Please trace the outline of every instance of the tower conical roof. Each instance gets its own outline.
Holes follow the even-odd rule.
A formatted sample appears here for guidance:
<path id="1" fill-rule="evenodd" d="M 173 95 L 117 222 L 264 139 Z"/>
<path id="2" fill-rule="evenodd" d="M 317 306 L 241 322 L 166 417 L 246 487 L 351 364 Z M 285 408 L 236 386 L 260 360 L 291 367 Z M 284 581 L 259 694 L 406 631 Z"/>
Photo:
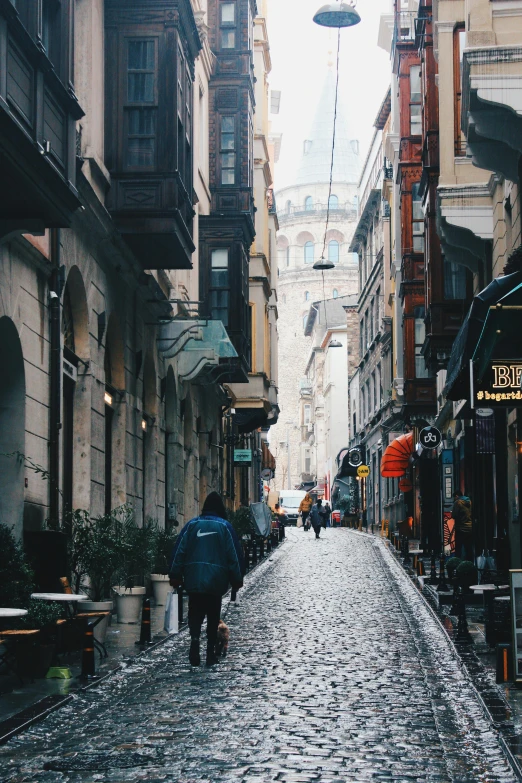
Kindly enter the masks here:
<path id="1" fill-rule="evenodd" d="M 329 182 L 335 103 L 335 75 L 329 67 L 309 135 L 304 143 L 304 148 L 295 183 L 297 185 Z M 359 153 L 359 144 L 350 133 L 346 109 L 343 103 L 341 91 L 339 93 L 337 111 L 333 177 L 333 182 L 344 182 L 357 184 L 360 172 Z"/>

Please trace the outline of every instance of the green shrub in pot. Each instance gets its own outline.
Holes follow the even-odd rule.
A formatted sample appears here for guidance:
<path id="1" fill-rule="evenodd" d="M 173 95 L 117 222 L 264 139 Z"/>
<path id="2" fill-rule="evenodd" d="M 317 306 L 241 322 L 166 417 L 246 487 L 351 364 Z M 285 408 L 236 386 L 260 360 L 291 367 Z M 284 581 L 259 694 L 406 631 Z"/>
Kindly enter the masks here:
<path id="1" fill-rule="evenodd" d="M 458 567 L 462 562 L 460 558 L 456 557 L 451 557 L 446 564 L 446 568 L 449 578 L 452 579 L 455 577 L 455 573 Z"/>
<path id="2" fill-rule="evenodd" d="M 461 587 L 469 589 L 470 586 L 477 583 L 478 576 L 478 572 L 477 568 L 473 562 L 465 560 L 460 563 L 457 568 L 455 574 Z"/>
<path id="3" fill-rule="evenodd" d="M 156 606 L 163 606 L 166 604 L 167 596 L 171 589 L 169 582 L 168 573 L 172 557 L 172 553 L 177 536 L 172 524 L 167 523 L 164 529 L 155 523 L 154 532 L 153 563 L 151 577 L 152 588 Z"/>
<path id="4" fill-rule="evenodd" d="M 5 524 L 0 524 L 0 606 L 8 608 L 26 608 L 29 602 L 31 593 L 34 589 L 34 577 L 21 545 L 16 539 L 10 527 Z"/>

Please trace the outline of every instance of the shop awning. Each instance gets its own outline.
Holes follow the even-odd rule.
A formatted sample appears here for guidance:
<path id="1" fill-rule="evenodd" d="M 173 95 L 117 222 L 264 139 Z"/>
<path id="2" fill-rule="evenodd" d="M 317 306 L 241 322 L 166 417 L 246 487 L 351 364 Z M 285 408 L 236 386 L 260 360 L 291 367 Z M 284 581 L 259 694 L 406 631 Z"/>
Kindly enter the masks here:
<path id="1" fill-rule="evenodd" d="M 477 379 L 482 379 L 491 358 L 499 359 L 518 358 L 522 356 L 521 350 L 522 332 L 522 281 L 514 289 L 497 301 L 495 305 L 490 306 L 485 322 L 472 358 L 476 365 Z"/>
<path id="2" fill-rule="evenodd" d="M 517 272 L 512 274 L 497 278 L 475 297 L 458 334 L 454 342 L 447 370 L 446 384 L 444 392 L 448 398 L 452 400 L 469 399 L 469 362 L 475 355 L 491 308 L 509 294 L 516 291 L 522 282 L 522 273 Z M 484 342 L 484 351 L 488 350 L 489 343 Z M 490 351 L 488 358 L 492 355 Z"/>
<path id="3" fill-rule="evenodd" d="M 381 462 L 381 475 L 388 478 L 397 477 L 401 477 L 406 473 L 410 463 L 410 459 L 413 451 L 413 433 L 411 432 L 401 435 L 390 443 L 384 452 Z"/>

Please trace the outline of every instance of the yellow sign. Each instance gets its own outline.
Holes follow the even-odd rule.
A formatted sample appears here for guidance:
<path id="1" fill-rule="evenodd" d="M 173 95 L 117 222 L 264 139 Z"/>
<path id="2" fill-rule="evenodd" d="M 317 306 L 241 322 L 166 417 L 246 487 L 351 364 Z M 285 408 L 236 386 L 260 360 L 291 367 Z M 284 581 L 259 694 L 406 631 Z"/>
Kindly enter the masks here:
<path id="1" fill-rule="evenodd" d="M 364 465 L 360 465 L 357 469 L 357 475 L 360 477 L 365 478 L 370 475 L 370 470 L 368 466 Z"/>

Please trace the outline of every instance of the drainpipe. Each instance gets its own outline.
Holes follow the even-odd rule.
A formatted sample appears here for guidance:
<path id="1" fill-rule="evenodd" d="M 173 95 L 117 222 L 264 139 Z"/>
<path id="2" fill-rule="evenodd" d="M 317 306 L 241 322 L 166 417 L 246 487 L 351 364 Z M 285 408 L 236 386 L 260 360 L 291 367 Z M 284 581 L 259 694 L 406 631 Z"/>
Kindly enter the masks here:
<path id="1" fill-rule="evenodd" d="M 61 289 L 60 276 L 60 229 L 53 229 L 51 233 L 51 257 L 52 269 L 49 286 L 50 347 L 50 411 L 49 422 L 50 426 L 49 443 L 49 527 L 54 530 L 59 530 L 59 503 L 60 499 L 59 482 L 60 454 L 61 406 L 61 343 L 60 298 Z"/>

